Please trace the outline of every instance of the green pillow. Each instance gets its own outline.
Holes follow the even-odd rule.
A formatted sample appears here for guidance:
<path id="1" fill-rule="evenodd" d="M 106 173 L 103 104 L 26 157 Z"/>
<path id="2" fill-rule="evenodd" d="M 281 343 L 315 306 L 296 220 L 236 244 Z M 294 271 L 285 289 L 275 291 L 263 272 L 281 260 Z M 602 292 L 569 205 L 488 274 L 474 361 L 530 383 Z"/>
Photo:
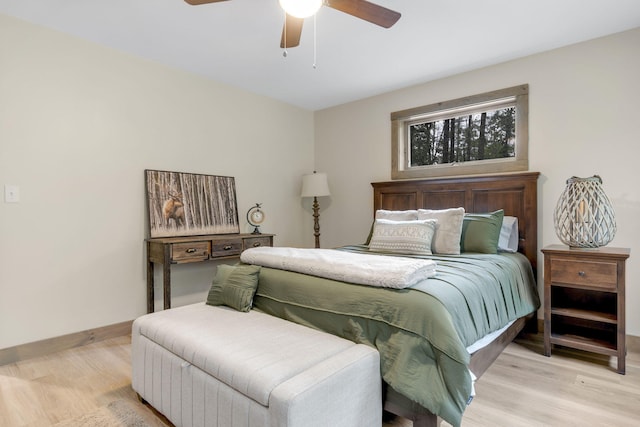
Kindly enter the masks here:
<path id="1" fill-rule="evenodd" d="M 261 267 L 252 265 L 242 265 L 232 266 L 224 264 L 218 265 L 216 274 L 209 292 L 206 303 L 213 306 L 224 305 L 228 306 L 242 312 L 247 312 L 251 309 L 254 296 L 257 288 L 259 275 Z"/>
<path id="2" fill-rule="evenodd" d="M 461 238 L 461 252 L 472 252 L 493 254 L 497 253 L 498 244 L 504 213 L 503 209 L 489 213 L 467 213 L 464 215 Z"/>

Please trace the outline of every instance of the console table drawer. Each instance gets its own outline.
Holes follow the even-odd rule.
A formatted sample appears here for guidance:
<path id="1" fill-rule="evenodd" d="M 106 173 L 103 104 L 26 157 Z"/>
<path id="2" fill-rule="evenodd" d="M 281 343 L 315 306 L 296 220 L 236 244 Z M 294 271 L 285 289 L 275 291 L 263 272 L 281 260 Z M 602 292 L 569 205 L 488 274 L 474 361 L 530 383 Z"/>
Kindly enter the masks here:
<path id="1" fill-rule="evenodd" d="M 270 237 L 250 237 L 252 238 L 247 238 L 243 239 L 244 243 L 244 250 L 256 247 L 267 246 L 267 247 L 272 246 L 272 238 Z"/>
<path id="2" fill-rule="evenodd" d="M 175 243 L 171 245 L 171 261 L 176 263 L 187 262 L 195 262 L 208 259 L 210 254 L 210 248 L 209 241 L 203 241 L 200 242 Z"/>
<path id="3" fill-rule="evenodd" d="M 597 261 L 574 260 L 554 258 L 551 261 L 551 281 L 554 283 L 561 283 L 578 285 L 604 289 L 615 290 L 617 286 L 617 265 L 615 262 Z"/>
<path id="4" fill-rule="evenodd" d="M 242 239 L 233 239 L 221 241 L 212 241 L 212 249 L 211 253 L 214 258 L 218 257 L 235 256 L 239 255 L 242 251 Z"/>

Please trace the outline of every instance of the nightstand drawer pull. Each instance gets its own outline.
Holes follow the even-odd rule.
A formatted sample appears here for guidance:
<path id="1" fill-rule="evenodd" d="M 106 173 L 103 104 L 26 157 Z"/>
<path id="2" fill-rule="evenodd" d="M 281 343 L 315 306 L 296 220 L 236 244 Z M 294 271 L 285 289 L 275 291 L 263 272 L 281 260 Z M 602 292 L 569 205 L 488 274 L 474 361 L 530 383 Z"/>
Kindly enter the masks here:
<path id="1" fill-rule="evenodd" d="M 259 247 L 261 246 L 261 242 L 255 242 L 254 244 L 253 242 L 253 247 Z"/>
<path id="2" fill-rule="evenodd" d="M 223 250 L 227 251 L 232 249 L 234 247 L 231 245 L 225 245 L 223 248 Z"/>
<path id="3" fill-rule="evenodd" d="M 186 250 L 186 253 L 194 253 L 198 250 L 194 248 L 190 248 Z"/>
<path id="4" fill-rule="evenodd" d="M 583 277 L 587 274 L 583 271 L 579 271 L 578 274 L 579 276 Z"/>

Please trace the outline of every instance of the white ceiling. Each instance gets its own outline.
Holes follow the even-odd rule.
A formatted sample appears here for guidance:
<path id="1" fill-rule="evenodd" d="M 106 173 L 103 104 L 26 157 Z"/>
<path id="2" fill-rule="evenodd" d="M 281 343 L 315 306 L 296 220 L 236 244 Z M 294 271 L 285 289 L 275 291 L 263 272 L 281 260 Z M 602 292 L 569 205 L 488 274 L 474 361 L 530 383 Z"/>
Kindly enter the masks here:
<path id="1" fill-rule="evenodd" d="M 634 28 L 640 27 L 640 0 L 371 0 L 375 3 L 400 12 L 402 16 L 394 27 L 385 29 L 326 7 L 318 12 L 316 20 L 317 60 L 314 68 L 314 45 L 313 18 L 306 19 L 299 47 L 289 49 L 286 59 L 279 45 L 284 15 L 276 0 L 232 0 L 214 4 L 191 6 L 180 0 L 0 0 L 0 12 L 156 61 L 311 110 L 324 108 L 543 51 Z"/>

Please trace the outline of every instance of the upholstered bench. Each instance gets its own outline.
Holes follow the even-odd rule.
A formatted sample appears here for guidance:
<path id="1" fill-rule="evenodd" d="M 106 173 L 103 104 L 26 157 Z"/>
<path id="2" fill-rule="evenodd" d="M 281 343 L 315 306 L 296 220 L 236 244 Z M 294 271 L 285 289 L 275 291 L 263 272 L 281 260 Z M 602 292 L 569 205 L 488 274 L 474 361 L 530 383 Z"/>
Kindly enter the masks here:
<path id="1" fill-rule="evenodd" d="M 382 406 L 379 354 L 375 349 L 253 310 L 245 313 L 222 306 L 215 307 L 201 303 L 145 315 L 135 320 L 132 329 L 132 387 L 139 395 L 177 426 L 262 427 L 377 427 L 381 426 Z"/>

